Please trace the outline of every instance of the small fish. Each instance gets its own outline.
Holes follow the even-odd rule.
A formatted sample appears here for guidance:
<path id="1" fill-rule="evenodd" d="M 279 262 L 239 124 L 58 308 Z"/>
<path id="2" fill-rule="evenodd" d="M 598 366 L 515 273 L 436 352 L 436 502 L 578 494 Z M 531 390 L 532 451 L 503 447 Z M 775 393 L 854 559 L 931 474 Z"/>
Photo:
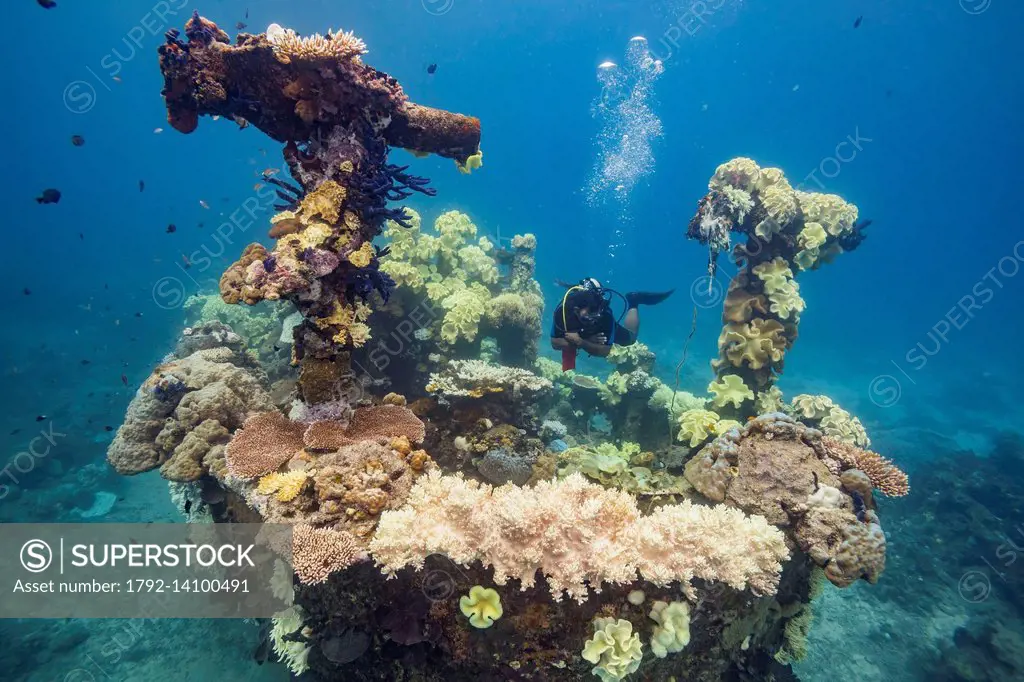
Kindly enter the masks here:
<path id="1" fill-rule="evenodd" d="M 15 429 L 10 432 L 10 435 L 13 436 L 19 434 L 21 431 L 20 427 L 19 429 Z"/>
<path id="2" fill-rule="evenodd" d="M 437 70 L 437 66 L 439 66 L 435 63 L 431 63 L 426 69 L 428 74 L 435 74 Z"/>
<path id="3" fill-rule="evenodd" d="M 200 221 L 202 222 L 199 222 L 197 226 L 199 227 L 200 229 L 204 227 L 204 222 Z"/>
<path id="4" fill-rule="evenodd" d="M 32 294 L 32 291 L 28 288 L 27 287 L 23 289 L 23 295 L 24 295 L 28 296 Z"/>
<path id="5" fill-rule="evenodd" d="M 80 135 L 74 135 L 71 137 L 71 141 L 74 146 L 79 147 L 83 146 L 85 143 L 85 138 Z"/>
<path id="6" fill-rule="evenodd" d="M 863 16 L 858 16 L 853 24 L 853 28 L 855 29 L 859 27 L 860 26 L 862 22 Z"/>
<path id="7" fill-rule="evenodd" d="M 264 187 L 264 183 L 256 183 L 252 186 L 254 191 L 258 191 Z"/>
<path id="8" fill-rule="evenodd" d="M 46 421 L 49 417 L 45 415 L 40 415 L 36 417 L 35 421 L 38 422 Z"/>
<path id="9" fill-rule="evenodd" d="M 242 30 L 246 28 L 247 28 L 247 24 L 241 21 L 240 21 L 236 23 L 236 30 Z"/>
<path id="10" fill-rule="evenodd" d="M 262 171 L 263 178 L 267 178 L 275 176 L 279 171 L 279 169 L 270 167 Z"/>
<path id="11" fill-rule="evenodd" d="M 108 425 L 104 427 L 104 429 L 106 432 L 110 432 L 114 430 L 115 429 L 111 426 Z"/>
<path id="12" fill-rule="evenodd" d="M 170 234 L 175 233 L 177 229 L 175 225 L 172 223 L 168 225 L 166 229 L 166 233 Z"/>
<path id="13" fill-rule="evenodd" d="M 113 80 L 119 83 L 123 82 L 122 81 L 121 77 L 117 76 L 112 76 Z"/>
<path id="14" fill-rule="evenodd" d="M 125 373 L 121 375 L 121 380 L 125 387 L 129 386 L 128 385 L 128 379 Z"/>
<path id="15" fill-rule="evenodd" d="M 87 366 L 91 364 L 91 361 L 87 359 L 84 359 L 80 361 L 80 364 L 84 366 Z"/>
<path id="16" fill-rule="evenodd" d="M 235 116 L 234 120 L 239 127 L 241 131 L 249 126 L 249 122 L 243 117 Z"/>
<path id="17" fill-rule="evenodd" d="M 37 3 L 42 7 L 46 9 L 52 9 L 56 7 L 57 3 L 53 0 L 37 0 Z"/>
<path id="18" fill-rule="evenodd" d="M 245 17 L 247 20 L 249 17 L 249 10 L 250 9 L 246 8 Z"/>
<path id="19" fill-rule="evenodd" d="M 184 511 L 187 515 L 190 511 L 192 506 L 192 501 L 190 500 L 186 500 L 184 504 Z"/>
<path id="20" fill-rule="evenodd" d="M 139 191 L 142 192 L 145 190 L 145 184 L 144 180 L 139 180 L 138 187 L 139 185 Z"/>
<path id="21" fill-rule="evenodd" d="M 37 204 L 55 204 L 59 202 L 62 196 L 60 190 L 49 188 L 44 190 L 40 196 L 36 198 Z"/>
<path id="22" fill-rule="evenodd" d="M 199 203 L 201 207 L 205 209 L 209 209 L 209 205 L 203 200 L 199 200 Z"/>
<path id="23" fill-rule="evenodd" d="M 143 317 L 143 313 L 141 312 L 137 312 L 133 315 L 137 318 L 139 318 Z"/>
<path id="24" fill-rule="evenodd" d="M 160 134 L 162 133 L 164 129 L 162 127 L 158 127 L 153 130 L 154 134 Z"/>
<path id="25" fill-rule="evenodd" d="M 220 115 L 213 115 L 212 118 L 212 120 L 216 121 L 220 119 L 221 118 Z"/>
<path id="26" fill-rule="evenodd" d="M 854 224 L 854 229 L 863 230 L 870 226 L 873 222 L 873 219 L 868 219 L 859 221 Z"/>
<path id="27" fill-rule="evenodd" d="M 183 253 L 181 255 L 182 257 L 183 265 L 186 269 L 190 268 L 192 264 L 189 258 Z"/>

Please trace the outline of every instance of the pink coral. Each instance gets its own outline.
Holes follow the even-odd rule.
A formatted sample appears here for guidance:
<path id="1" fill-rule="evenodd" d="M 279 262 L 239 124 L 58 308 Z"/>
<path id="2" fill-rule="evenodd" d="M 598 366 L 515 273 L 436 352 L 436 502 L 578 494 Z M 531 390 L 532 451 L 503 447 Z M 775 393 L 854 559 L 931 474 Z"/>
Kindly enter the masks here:
<path id="1" fill-rule="evenodd" d="M 301 523 L 293 528 L 293 567 L 301 583 L 309 585 L 319 584 L 326 581 L 332 573 L 342 570 L 368 557 L 351 533 L 325 528 L 315 528 Z"/>
<path id="2" fill-rule="evenodd" d="M 632 495 L 590 483 L 577 473 L 555 482 L 541 482 L 531 489 L 510 485 L 497 488 L 434 471 L 418 479 L 402 509 L 383 513 L 370 547 L 373 557 L 387 575 L 407 566 L 421 568 L 427 555 L 440 552 L 463 566 L 477 560 L 493 568 L 495 584 L 504 585 L 510 577 L 520 580 L 524 589 L 533 586 L 538 569 L 546 576 L 552 595 L 558 600 L 564 591 L 581 603 L 589 597 L 588 584 L 597 591 L 602 582 L 621 584 L 635 581 L 638 575 L 658 585 L 698 578 L 723 581 L 739 589 L 749 586 L 755 594 L 773 593 L 778 584 L 782 561 L 789 557 L 783 534 L 760 517 L 747 517 L 735 509 L 684 504 L 663 507 L 651 516 L 642 516 Z"/>

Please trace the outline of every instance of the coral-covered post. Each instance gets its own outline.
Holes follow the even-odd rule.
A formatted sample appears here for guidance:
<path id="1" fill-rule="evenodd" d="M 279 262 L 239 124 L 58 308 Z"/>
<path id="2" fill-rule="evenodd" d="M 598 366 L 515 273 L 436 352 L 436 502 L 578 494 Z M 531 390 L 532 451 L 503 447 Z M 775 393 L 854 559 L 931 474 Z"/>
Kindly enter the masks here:
<path id="1" fill-rule="evenodd" d="M 746 235 L 747 243 L 736 245 L 731 254 L 739 269 L 731 281 L 724 301 L 723 326 L 718 345 L 719 357 L 713 364 L 717 379 L 708 386 L 716 412 L 721 416 L 738 420 L 778 409 L 776 395 L 772 389 L 777 375 L 783 370 L 784 356 L 796 340 L 800 316 L 805 307 L 794 273 L 819 268 L 843 252 L 853 250 L 864 240 L 857 207 L 832 194 L 803 192 L 792 188 L 779 168 L 761 168 L 749 158 L 736 158 L 718 167 L 709 184 L 709 192 L 699 202 L 697 213 L 689 223 L 687 236 L 709 246 L 709 275 L 715 277 L 718 253 L 730 249 L 730 232 Z"/>
<path id="2" fill-rule="evenodd" d="M 364 343 L 370 334 L 365 322 L 376 297 L 386 301 L 395 283 L 379 269 L 378 254 L 370 243 L 388 219 L 403 224 L 407 218 L 402 209 L 389 209 L 386 204 L 417 192 L 434 195 L 426 180 L 387 162 L 389 147 L 399 146 L 419 154 L 431 153 L 454 159 L 462 170 L 480 166 L 480 126 L 477 118 L 412 104 L 396 80 L 362 62 L 365 44 L 350 32 L 304 37 L 274 24 L 262 35 L 239 34 L 235 46 L 217 25 L 195 13 L 185 28 L 186 41 L 173 29 L 159 51 L 169 123 L 184 134 L 196 129 L 200 115 L 221 116 L 255 126 L 284 145 L 284 158 L 297 185 L 270 177 L 280 199 L 269 236 L 277 240 L 273 249 L 252 243 L 221 277 L 221 295 L 226 302 L 253 304 L 263 300 L 291 299 L 305 319 L 295 330 L 294 360 L 301 364 L 300 391 L 307 405 L 330 401 L 342 377 L 349 375 L 348 352 Z"/>

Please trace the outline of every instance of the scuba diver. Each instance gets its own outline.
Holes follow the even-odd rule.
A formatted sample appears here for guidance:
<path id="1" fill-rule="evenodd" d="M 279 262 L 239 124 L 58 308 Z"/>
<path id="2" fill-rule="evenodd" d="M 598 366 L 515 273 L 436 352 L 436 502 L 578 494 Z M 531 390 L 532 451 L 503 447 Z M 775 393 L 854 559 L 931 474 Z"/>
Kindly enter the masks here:
<path id="1" fill-rule="evenodd" d="M 638 305 L 656 305 L 670 296 L 674 290 L 663 292 L 632 292 L 625 295 L 603 286 L 595 278 L 586 278 L 576 285 L 558 284 L 569 287 L 561 303 L 554 311 L 551 338 L 552 348 L 561 351 L 563 372 L 574 369 L 577 353 L 581 349 L 593 356 L 606 357 L 614 345 L 627 346 L 636 342 L 640 322 Z M 624 300 L 627 308 L 618 319 L 614 318 L 611 309 L 612 296 L 618 296 Z"/>

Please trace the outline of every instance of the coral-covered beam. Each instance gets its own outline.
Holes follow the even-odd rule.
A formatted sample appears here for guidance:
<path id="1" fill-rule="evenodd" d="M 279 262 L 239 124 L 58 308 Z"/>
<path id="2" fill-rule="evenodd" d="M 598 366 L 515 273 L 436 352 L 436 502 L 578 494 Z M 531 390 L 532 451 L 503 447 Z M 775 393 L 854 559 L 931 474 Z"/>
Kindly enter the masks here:
<path id="1" fill-rule="evenodd" d="M 480 123 L 476 118 L 410 103 L 397 80 L 361 62 L 365 46 L 350 33 L 300 38 L 292 32 L 273 25 L 265 35 L 238 34 L 235 46 L 230 44 L 227 34 L 212 22 L 195 14 L 185 27 L 185 41 L 177 30 L 168 31 L 166 43 L 160 47 L 160 67 L 165 80 L 163 92 L 170 125 L 186 134 L 196 129 L 200 115 L 216 115 L 231 118 L 241 125 L 252 124 L 279 142 L 309 142 L 336 126 L 346 127 L 365 121 L 372 125 L 389 145 L 451 158 L 463 163 L 479 151 Z"/>

